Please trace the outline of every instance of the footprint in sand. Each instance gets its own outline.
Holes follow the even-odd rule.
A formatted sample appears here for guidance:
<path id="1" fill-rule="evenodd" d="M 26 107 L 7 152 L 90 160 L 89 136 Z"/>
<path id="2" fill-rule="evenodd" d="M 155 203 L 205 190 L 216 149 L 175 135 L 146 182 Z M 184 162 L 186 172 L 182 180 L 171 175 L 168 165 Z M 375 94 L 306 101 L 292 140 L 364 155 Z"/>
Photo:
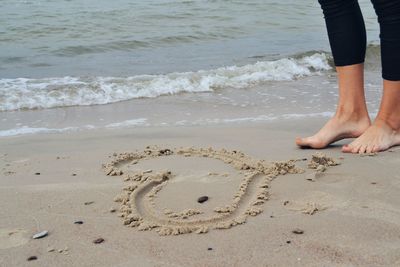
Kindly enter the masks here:
<path id="1" fill-rule="evenodd" d="M 111 176 L 122 176 L 127 185 L 121 194 L 115 198 L 115 202 L 121 202 L 120 213 L 125 225 L 136 227 L 140 230 L 155 230 L 161 235 L 175 235 L 189 233 L 205 233 L 212 229 L 226 229 L 246 222 L 247 216 L 256 216 L 263 211 L 262 206 L 269 197 L 269 183 L 278 176 L 290 173 L 303 173 L 302 169 L 297 168 L 294 160 L 269 163 L 263 160 L 256 160 L 238 151 L 216 150 L 212 148 L 196 148 L 162 149 L 155 147 L 147 147 L 143 152 L 113 154 L 114 158 L 110 163 L 102 165 L 105 173 Z M 232 198 L 231 204 L 221 207 L 215 207 L 213 213 L 207 217 L 198 218 L 198 214 L 204 214 L 202 210 L 191 208 L 178 212 L 157 209 L 155 201 L 159 192 L 173 181 L 177 175 L 171 171 L 155 172 L 151 170 L 137 171 L 130 171 L 127 167 L 149 159 L 172 156 L 171 155 L 183 157 L 195 157 L 217 159 L 239 171 L 243 176 L 238 189 Z"/>
<path id="2" fill-rule="evenodd" d="M 20 229 L 0 229 L 0 249 L 6 249 L 21 246 L 27 243 L 28 243 L 29 239 L 28 232 L 24 230 Z"/>

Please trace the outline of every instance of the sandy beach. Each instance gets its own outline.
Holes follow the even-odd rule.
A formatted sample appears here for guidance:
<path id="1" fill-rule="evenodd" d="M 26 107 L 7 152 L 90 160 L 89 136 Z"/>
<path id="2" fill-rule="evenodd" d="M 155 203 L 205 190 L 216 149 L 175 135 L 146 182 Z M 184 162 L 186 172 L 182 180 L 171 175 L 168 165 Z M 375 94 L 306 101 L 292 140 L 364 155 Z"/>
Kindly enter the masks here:
<path id="1" fill-rule="evenodd" d="M 156 0 L 152 1 L 2 0 L 0 6 L 0 221 L 0 267 L 27 266 L 141 266 L 219 266 L 364 266 L 400 266 L 400 146 L 379 154 L 363 155 L 342 154 L 341 147 L 352 140 L 341 141 L 323 150 L 301 149 L 295 145 L 295 137 L 310 136 L 335 114 L 340 91 L 321 7 L 317 1 L 298 0 L 292 1 L 257 0 L 249 1 L 200 1 Z M 364 84 L 366 103 L 371 120 L 378 114 L 382 90 L 380 30 L 375 11 L 369 0 L 359 0 L 368 36 L 364 69 Z"/>
<path id="2" fill-rule="evenodd" d="M 252 124 L 191 127 L 159 127 L 91 130 L 83 132 L 5 137 L 0 139 L 1 155 L 0 202 L 0 266 L 400 266 L 400 160 L 398 147 L 377 155 L 364 156 L 341 154 L 340 143 L 321 151 L 341 164 L 327 167 L 324 171 L 307 168 L 315 150 L 299 150 L 293 143 L 294 136 L 310 134 L 324 119 L 314 119 Z M 114 201 L 127 185 L 123 175 L 107 175 L 102 165 L 112 162 L 114 153 L 140 152 L 153 145 L 166 149 L 189 147 L 242 152 L 253 160 L 261 160 L 267 166 L 272 163 L 293 160 L 296 167 L 305 172 L 279 174 L 272 178 L 267 187 L 268 196 L 259 207 L 259 213 L 227 229 L 210 229 L 200 234 L 190 231 L 177 235 L 162 236 L 156 231 L 143 231 L 125 224 L 120 215 L 121 203 Z M 200 211 L 185 217 L 177 214 L 172 220 L 181 222 L 206 220 L 207 216 L 215 216 L 214 208 L 230 204 L 246 172 L 213 157 L 172 155 L 140 160 L 130 167 L 132 172 L 153 173 L 169 170 L 174 175 L 165 186 L 159 188 L 151 206 L 164 221 L 170 219 L 167 215 L 190 209 Z M 39 239 L 32 239 L 33 234 L 47 230 L 49 235 Z M 257 192 L 249 186 L 246 198 L 251 199 Z M 244 211 L 251 201 L 243 200 L 238 207 Z M 209 196 L 208 200 L 202 204 L 197 201 L 200 196 Z M 240 213 L 233 212 L 230 218 L 236 220 Z M 34 255 L 37 259 L 26 261 Z"/>

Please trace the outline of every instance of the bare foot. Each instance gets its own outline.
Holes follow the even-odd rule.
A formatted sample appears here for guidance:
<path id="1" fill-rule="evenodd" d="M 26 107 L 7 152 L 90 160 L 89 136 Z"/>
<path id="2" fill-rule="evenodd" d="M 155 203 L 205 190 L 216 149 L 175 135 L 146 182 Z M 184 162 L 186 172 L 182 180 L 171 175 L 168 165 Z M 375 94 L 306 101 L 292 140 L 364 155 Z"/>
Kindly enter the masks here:
<path id="1" fill-rule="evenodd" d="M 296 144 L 301 147 L 309 147 L 318 149 L 327 147 L 330 144 L 345 138 L 355 138 L 360 136 L 370 125 L 370 120 L 367 115 L 357 119 L 351 118 L 344 116 L 336 115 L 331 119 L 330 119 L 320 131 L 314 135 L 309 137 L 303 138 L 296 138 Z"/>
<path id="2" fill-rule="evenodd" d="M 391 147 L 398 145 L 400 145 L 400 129 L 396 130 L 391 127 L 384 120 L 377 119 L 372 126 L 371 126 L 358 138 L 348 145 L 343 146 L 342 151 L 346 153 L 361 153 L 359 154 L 368 153 L 373 153 L 387 150 Z"/>

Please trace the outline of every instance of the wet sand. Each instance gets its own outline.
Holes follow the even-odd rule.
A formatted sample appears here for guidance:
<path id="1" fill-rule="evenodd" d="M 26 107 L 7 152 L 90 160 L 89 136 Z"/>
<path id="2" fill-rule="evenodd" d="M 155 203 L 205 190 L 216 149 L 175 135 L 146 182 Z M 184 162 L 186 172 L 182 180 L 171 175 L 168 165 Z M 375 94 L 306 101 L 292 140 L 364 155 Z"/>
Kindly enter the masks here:
<path id="1" fill-rule="evenodd" d="M 341 164 L 324 169 L 309 163 L 316 151 L 296 149 L 293 141 L 295 136 L 309 134 L 324 122 L 321 118 L 307 121 L 297 120 L 264 124 L 243 124 L 232 126 L 177 127 L 157 127 L 97 130 L 76 133 L 44 134 L 0 139 L 0 202 L 0 266 L 398 266 L 400 262 L 400 149 L 396 148 L 381 154 L 364 157 L 340 153 L 340 144 L 321 151 Z M 162 149 L 168 148 L 176 152 L 181 148 L 194 147 L 228 152 L 240 151 L 248 162 L 262 162 L 267 166 L 273 166 L 274 162 L 292 162 L 300 171 L 278 174 L 263 185 L 262 175 L 249 183 L 248 197 L 237 206 L 238 211 L 222 211 L 230 223 L 248 210 L 246 205 L 253 203 L 260 186 L 264 185 L 267 193 L 254 216 L 248 216 L 243 224 L 238 223 L 230 227 L 210 227 L 202 233 L 198 223 L 219 218 L 218 208 L 231 204 L 246 176 L 256 169 L 234 165 L 215 157 L 176 154 L 140 160 L 134 164 L 116 161 L 116 170 L 133 176 L 139 172 L 157 180 L 157 174 L 170 171 L 168 182 L 156 190 L 149 201 L 139 201 L 138 207 L 148 215 L 154 215 L 163 222 L 194 223 L 196 229 L 177 235 L 167 231 L 168 236 L 160 236 L 159 232 L 129 226 L 121 215 L 121 202 L 113 201 L 134 182 L 123 175 L 107 175 L 105 167 L 122 153 L 143 152 L 149 146 L 156 146 Z M 47 237 L 32 240 L 31 236 L 44 230 L 50 231 Z M 200 196 L 209 196 L 203 204 L 197 201 Z M 139 200 L 146 198 L 146 192 L 141 191 Z M 37 256 L 36 260 L 26 261 L 30 256 Z"/>

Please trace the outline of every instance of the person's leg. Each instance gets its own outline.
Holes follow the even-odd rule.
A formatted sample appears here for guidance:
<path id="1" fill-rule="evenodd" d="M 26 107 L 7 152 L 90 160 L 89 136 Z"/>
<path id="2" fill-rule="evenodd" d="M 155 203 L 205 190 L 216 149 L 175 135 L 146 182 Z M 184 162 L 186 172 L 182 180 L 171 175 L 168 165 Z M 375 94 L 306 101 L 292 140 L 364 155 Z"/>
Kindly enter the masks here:
<path id="1" fill-rule="evenodd" d="M 365 56 L 366 44 L 366 35 L 364 23 L 360 8 L 356 0 L 319 0 L 325 19 L 331 48 L 338 76 L 339 94 L 339 101 L 335 116 L 316 134 L 310 137 L 304 138 L 296 138 L 296 144 L 303 147 L 323 148 L 333 142 L 346 138 L 351 138 L 360 136 L 370 125 L 370 121 L 365 103 L 364 88 L 363 64 Z"/>
<path id="2" fill-rule="evenodd" d="M 380 36 L 381 40 L 382 73 L 384 90 L 379 112 L 372 126 L 362 135 L 349 145 L 343 147 L 343 152 L 362 153 L 367 153 L 383 151 L 395 145 L 400 145 L 400 0 L 372 0 L 377 14 L 381 32 Z"/>

